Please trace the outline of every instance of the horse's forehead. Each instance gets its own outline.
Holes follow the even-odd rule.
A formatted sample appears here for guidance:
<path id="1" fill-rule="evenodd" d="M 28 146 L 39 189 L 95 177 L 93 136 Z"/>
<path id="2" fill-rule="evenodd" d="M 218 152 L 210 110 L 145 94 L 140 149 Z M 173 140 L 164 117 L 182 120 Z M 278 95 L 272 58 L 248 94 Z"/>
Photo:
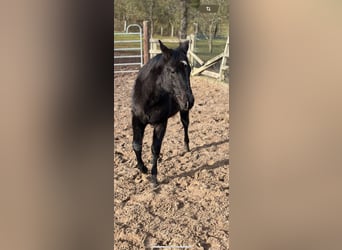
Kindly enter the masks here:
<path id="1" fill-rule="evenodd" d="M 184 66 L 188 66 L 189 65 L 187 60 L 186 56 L 178 56 L 173 58 L 173 62 L 171 64 L 175 65 L 180 64 L 180 63 L 186 65 Z"/>

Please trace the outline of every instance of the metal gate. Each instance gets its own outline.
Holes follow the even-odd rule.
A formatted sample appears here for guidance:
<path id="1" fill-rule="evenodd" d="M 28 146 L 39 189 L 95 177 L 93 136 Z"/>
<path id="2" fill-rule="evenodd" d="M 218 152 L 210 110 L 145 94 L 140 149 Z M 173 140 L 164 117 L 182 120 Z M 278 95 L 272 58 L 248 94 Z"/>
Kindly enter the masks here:
<path id="1" fill-rule="evenodd" d="M 134 72 L 138 72 L 143 65 L 143 54 L 142 33 L 142 29 L 139 25 L 135 24 L 130 24 L 132 25 L 127 26 L 126 31 L 122 33 L 114 33 L 114 74 L 119 73 Z M 129 32 L 130 28 L 131 30 L 135 27 L 138 28 L 139 32 Z"/>

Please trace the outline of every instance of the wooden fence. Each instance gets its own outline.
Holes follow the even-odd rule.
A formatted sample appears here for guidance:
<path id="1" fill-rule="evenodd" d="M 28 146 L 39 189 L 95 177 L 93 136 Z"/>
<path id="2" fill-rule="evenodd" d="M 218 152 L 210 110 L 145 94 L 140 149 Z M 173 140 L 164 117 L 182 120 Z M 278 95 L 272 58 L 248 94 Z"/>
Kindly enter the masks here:
<path id="1" fill-rule="evenodd" d="M 229 71 L 228 58 L 229 60 L 229 37 L 228 35 L 224 51 L 220 54 L 212 58 L 205 62 L 197 55 L 195 54 L 196 42 L 196 37 L 192 34 L 185 39 L 181 39 L 181 40 L 177 38 L 173 39 L 160 39 L 164 43 L 177 44 L 173 47 L 178 47 L 179 42 L 189 40 L 189 45 L 188 56 L 190 64 L 193 69 L 191 75 L 193 76 L 202 74 L 223 81 L 225 77 L 225 73 Z M 159 46 L 159 39 L 149 38 L 148 22 L 144 21 L 143 25 L 144 35 L 144 63 L 147 63 L 148 60 L 161 52 Z M 208 71 L 210 67 L 219 62 L 221 62 L 219 72 Z M 199 69 L 194 67 L 196 61 L 200 65 Z"/>
<path id="2" fill-rule="evenodd" d="M 189 40 L 189 44 L 188 57 L 191 65 L 195 64 L 193 63 L 194 57 L 191 55 L 194 55 L 193 50 L 194 52 L 195 44 L 195 40 L 193 35 L 191 35 L 186 38 L 188 39 L 177 39 L 179 38 L 171 39 L 160 39 L 164 44 L 167 43 L 175 44 L 176 45 L 172 47 L 178 47 L 179 43 L 185 41 Z M 150 38 L 149 41 L 150 46 L 148 47 L 150 48 L 149 52 L 150 58 L 151 58 L 160 53 L 161 53 L 159 46 L 159 39 Z"/>

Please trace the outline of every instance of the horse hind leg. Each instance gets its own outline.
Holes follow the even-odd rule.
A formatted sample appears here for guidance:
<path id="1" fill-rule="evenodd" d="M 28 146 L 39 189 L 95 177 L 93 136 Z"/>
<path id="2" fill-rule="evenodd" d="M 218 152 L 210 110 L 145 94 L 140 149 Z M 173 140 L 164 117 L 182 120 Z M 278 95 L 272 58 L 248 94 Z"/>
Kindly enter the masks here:
<path id="1" fill-rule="evenodd" d="M 142 158 L 142 144 L 144 132 L 146 125 L 146 124 L 141 123 L 139 119 L 137 117 L 133 116 L 132 120 L 133 134 L 133 142 L 132 146 L 136 156 L 137 162 L 137 166 L 140 171 L 145 174 L 149 171 L 148 170 L 144 164 Z"/>
<path id="2" fill-rule="evenodd" d="M 153 157 L 152 162 L 152 168 L 151 172 L 152 176 L 152 183 L 154 187 L 157 187 L 158 185 L 157 174 L 157 164 L 160 153 L 162 143 L 165 133 L 167 125 L 167 121 L 166 121 L 163 123 L 159 124 L 154 127 L 153 136 L 153 141 L 151 149 Z"/>

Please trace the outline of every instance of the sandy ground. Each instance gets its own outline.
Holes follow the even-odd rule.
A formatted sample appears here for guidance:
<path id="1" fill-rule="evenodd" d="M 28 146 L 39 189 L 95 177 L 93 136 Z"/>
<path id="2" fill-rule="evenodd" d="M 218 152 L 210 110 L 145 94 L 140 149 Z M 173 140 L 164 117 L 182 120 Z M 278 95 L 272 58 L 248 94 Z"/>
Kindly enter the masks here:
<path id="1" fill-rule="evenodd" d="M 130 96 L 136 73 L 115 75 L 114 88 L 114 215 L 114 249 L 153 249 L 152 246 L 192 246 L 187 249 L 229 249 L 229 103 L 228 98 L 229 92 L 228 85 L 203 77 L 193 77 L 191 81 L 196 103 L 190 113 L 189 135 L 191 152 L 183 153 L 183 128 L 178 114 L 169 119 L 168 125 L 161 151 L 161 160 L 158 166 L 158 179 L 161 184 L 158 190 L 153 190 L 148 179 L 149 175 L 141 175 L 136 166 L 135 156 L 132 147 L 132 135 L 130 105 Z M 143 146 L 143 160 L 150 171 L 151 161 L 152 126 L 147 126 Z"/>

